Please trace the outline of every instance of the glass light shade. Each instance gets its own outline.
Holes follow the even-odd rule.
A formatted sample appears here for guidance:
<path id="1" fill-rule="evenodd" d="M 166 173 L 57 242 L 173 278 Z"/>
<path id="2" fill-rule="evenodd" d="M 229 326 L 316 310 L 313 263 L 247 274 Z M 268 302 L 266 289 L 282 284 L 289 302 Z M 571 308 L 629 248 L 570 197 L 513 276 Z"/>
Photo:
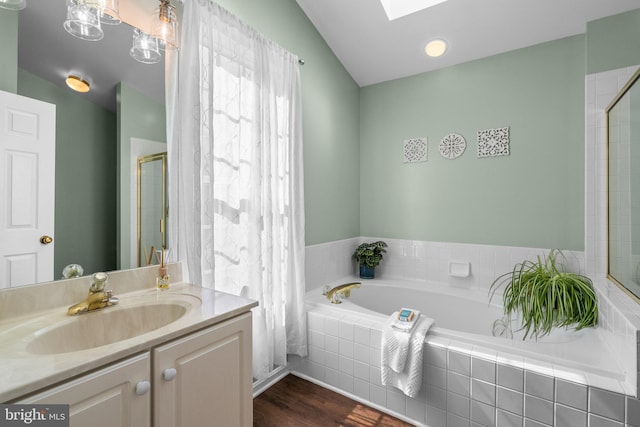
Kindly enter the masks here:
<path id="1" fill-rule="evenodd" d="M 94 9 L 98 10 L 100 16 L 101 24 L 119 25 L 122 21 L 119 15 L 119 0 L 76 0 L 77 2 Z"/>
<path id="2" fill-rule="evenodd" d="M 90 84 L 82 78 L 78 76 L 73 75 L 69 75 L 65 81 L 68 86 L 75 91 L 83 93 L 89 92 L 90 88 Z"/>
<path id="3" fill-rule="evenodd" d="M 93 7 L 81 0 L 67 0 L 67 19 L 64 23 L 65 30 L 70 34 L 83 40 L 96 41 L 101 40 L 104 35 L 100 21 L 99 9 Z"/>
<path id="4" fill-rule="evenodd" d="M 158 46 L 158 40 L 150 35 L 141 31 L 137 28 L 134 28 L 133 33 L 133 44 L 129 54 L 138 61 L 147 64 L 152 64 L 160 62 L 161 56 Z"/>
<path id="5" fill-rule="evenodd" d="M 160 49 L 178 49 L 178 25 L 175 7 L 170 4 L 169 0 L 160 0 L 160 5 L 154 12 L 152 16 L 151 35 L 152 36 L 158 39 Z"/>
<path id="6" fill-rule="evenodd" d="M 122 21 L 119 15 L 119 0 L 103 0 L 103 4 L 101 10 L 101 23 L 112 25 L 119 25 Z"/>
<path id="7" fill-rule="evenodd" d="M 99 10 L 103 8 L 105 4 L 105 0 L 76 0 L 76 3 L 80 3 L 92 8 L 97 9 Z"/>
<path id="8" fill-rule="evenodd" d="M 0 0 L 0 8 L 5 9 L 11 10 L 15 10 L 15 11 L 24 9 L 26 6 L 26 0 Z"/>

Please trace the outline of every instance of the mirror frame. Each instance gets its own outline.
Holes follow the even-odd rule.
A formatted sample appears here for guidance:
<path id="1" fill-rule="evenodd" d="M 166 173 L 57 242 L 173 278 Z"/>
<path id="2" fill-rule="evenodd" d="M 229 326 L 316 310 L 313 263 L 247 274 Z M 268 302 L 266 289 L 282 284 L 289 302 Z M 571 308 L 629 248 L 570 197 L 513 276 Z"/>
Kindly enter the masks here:
<path id="1" fill-rule="evenodd" d="M 606 166 L 606 188 L 607 192 L 606 201 L 607 205 L 606 210 L 607 237 L 606 241 L 607 265 L 607 278 L 617 286 L 638 304 L 640 304 L 640 295 L 636 294 L 628 288 L 611 274 L 611 226 L 609 220 L 611 216 L 610 212 L 611 208 L 610 197 L 610 164 L 609 160 L 610 138 L 610 114 L 612 109 L 616 107 L 621 99 L 631 90 L 634 85 L 640 78 L 640 67 L 628 81 L 605 109 L 605 120 L 607 157 Z"/>
<path id="2" fill-rule="evenodd" d="M 137 237 L 138 267 L 143 267 L 151 264 L 145 259 L 143 264 L 142 229 L 142 195 L 143 191 L 142 174 L 142 165 L 157 161 L 161 161 L 161 172 L 162 178 L 161 192 L 162 190 L 161 201 L 160 230 L 162 244 L 162 248 L 157 249 L 166 249 L 166 220 L 168 215 L 167 196 L 167 152 L 163 152 L 145 156 L 142 156 L 137 159 Z M 153 255 L 149 254 L 152 259 Z"/>

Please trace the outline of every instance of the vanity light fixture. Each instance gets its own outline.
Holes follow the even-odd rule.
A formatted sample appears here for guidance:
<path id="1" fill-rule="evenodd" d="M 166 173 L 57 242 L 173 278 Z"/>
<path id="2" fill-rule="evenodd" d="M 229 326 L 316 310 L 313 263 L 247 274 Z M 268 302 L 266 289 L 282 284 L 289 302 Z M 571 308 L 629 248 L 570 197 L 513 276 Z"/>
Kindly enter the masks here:
<path id="1" fill-rule="evenodd" d="M 159 62 L 161 58 L 158 46 L 158 40 L 150 35 L 137 28 L 134 28 L 133 33 L 133 44 L 129 55 L 141 63 L 152 64 Z"/>
<path id="2" fill-rule="evenodd" d="M 445 40 L 439 39 L 435 39 L 427 43 L 425 47 L 425 52 L 428 56 L 433 57 L 437 57 L 441 56 L 445 53 L 447 49 L 447 44 Z"/>
<path id="3" fill-rule="evenodd" d="M 175 6 L 171 5 L 170 0 L 159 0 L 159 6 L 154 12 L 152 16 L 151 30 L 150 35 L 158 39 L 160 49 L 178 49 L 178 32 L 177 28 L 178 24 Z"/>
<path id="4" fill-rule="evenodd" d="M 91 41 L 97 41 L 102 39 L 104 35 L 101 25 L 100 16 L 100 9 L 95 5 L 101 4 L 100 0 L 96 1 L 92 0 L 67 0 L 67 18 L 64 24 L 65 30 L 70 34 L 81 39 Z"/>
<path id="5" fill-rule="evenodd" d="M 81 77 L 74 75 L 70 75 L 65 79 L 66 83 L 69 87 L 75 91 L 83 93 L 89 92 L 90 88 L 90 84 L 85 80 Z"/>
<path id="6" fill-rule="evenodd" d="M 67 8 L 67 18 L 64 24 L 65 30 L 72 35 L 84 40 L 95 41 L 101 40 L 104 35 L 101 24 L 119 25 L 122 21 L 119 15 L 119 0 L 66 0 Z M 152 35 L 145 33 L 138 28 L 134 28 L 133 37 L 133 44 L 129 55 L 138 61 L 147 64 L 159 63 L 161 59 L 160 48 L 177 49 L 177 17 L 175 7 L 170 4 L 170 0 L 160 0 L 159 7 L 154 11 L 152 26 Z M 15 2 L 27 0 L 0 0 L 0 4 L 7 2 Z"/>
<path id="7" fill-rule="evenodd" d="M 0 0 L 0 8 L 4 9 L 13 10 L 15 11 L 24 9 L 26 6 L 26 0 Z"/>

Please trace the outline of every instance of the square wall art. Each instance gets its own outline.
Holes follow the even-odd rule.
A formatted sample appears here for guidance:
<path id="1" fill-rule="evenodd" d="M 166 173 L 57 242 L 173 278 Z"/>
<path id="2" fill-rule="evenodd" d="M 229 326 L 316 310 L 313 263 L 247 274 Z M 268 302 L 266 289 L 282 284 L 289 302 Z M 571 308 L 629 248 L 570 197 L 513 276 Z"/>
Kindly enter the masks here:
<path id="1" fill-rule="evenodd" d="M 483 130 L 477 131 L 477 144 L 478 156 L 479 158 L 486 157 L 507 156 L 510 154 L 509 127 L 499 128 Z"/>
<path id="2" fill-rule="evenodd" d="M 404 140 L 403 151 L 403 162 L 405 163 L 426 162 L 428 157 L 427 156 L 427 137 L 422 137 L 420 138 L 413 138 Z"/>

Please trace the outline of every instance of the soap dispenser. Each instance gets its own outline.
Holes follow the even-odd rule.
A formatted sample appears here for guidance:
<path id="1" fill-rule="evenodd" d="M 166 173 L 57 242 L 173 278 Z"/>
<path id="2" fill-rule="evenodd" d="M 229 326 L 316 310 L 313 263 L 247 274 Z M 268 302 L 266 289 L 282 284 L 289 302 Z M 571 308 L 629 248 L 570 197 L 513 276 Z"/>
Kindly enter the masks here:
<path id="1" fill-rule="evenodd" d="M 168 270 L 165 263 L 165 250 L 162 246 L 161 256 L 161 260 L 160 267 L 158 271 L 158 275 L 156 279 L 156 285 L 158 290 L 165 290 L 169 289 L 170 277 L 168 273 Z"/>

